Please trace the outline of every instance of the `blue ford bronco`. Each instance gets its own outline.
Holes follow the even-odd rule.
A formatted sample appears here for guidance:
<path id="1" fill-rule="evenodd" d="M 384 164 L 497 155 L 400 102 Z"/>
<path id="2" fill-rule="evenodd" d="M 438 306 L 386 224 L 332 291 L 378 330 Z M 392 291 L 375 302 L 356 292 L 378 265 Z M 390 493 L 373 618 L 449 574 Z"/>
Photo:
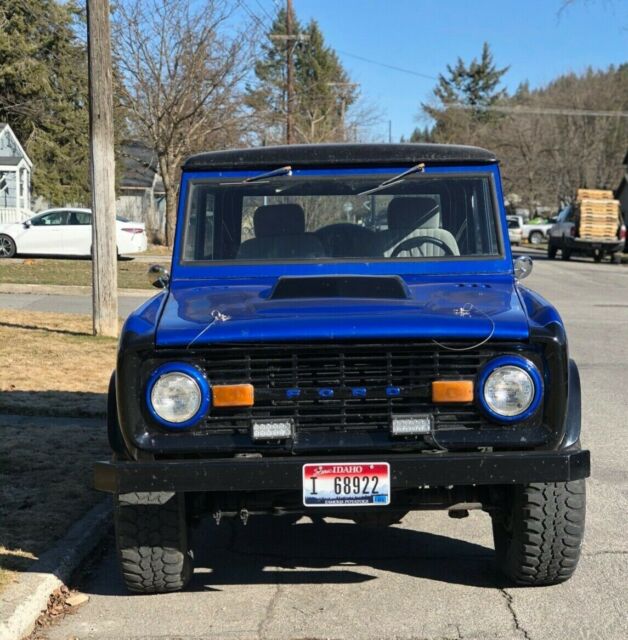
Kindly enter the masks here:
<path id="1" fill-rule="evenodd" d="M 204 516 L 241 519 L 271 514 L 290 525 L 303 516 L 345 518 L 362 525 L 391 525 L 413 509 L 446 509 L 452 517 L 465 517 L 470 509 L 483 509 L 492 520 L 497 566 L 512 584 L 549 585 L 569 579 L 578 564 L 585 520 L 585 480 L 590 470 L 589 452 L 580 446 L 581 414 L 578 368 L 569 358 L 564 324 L 552 304 L 519 283 L 530 269 L 529 258 L 512 259 L 497 159 L 491 152 L 473 147 L 419 144 L 334 144 L 260 148 L 206 153 L 188 158 L 183 168 L 178 219 L 171 270 L 152 268 L 153 283 L 163 290 L 129 316 L 124 327 L 109 395 L 108 429 L 113 459 L 95 464 L 95 487 L 113 494 L 118 557 L 127 589 L 143 593 L 183 589 L 194 571 L 189 529 Z"/>

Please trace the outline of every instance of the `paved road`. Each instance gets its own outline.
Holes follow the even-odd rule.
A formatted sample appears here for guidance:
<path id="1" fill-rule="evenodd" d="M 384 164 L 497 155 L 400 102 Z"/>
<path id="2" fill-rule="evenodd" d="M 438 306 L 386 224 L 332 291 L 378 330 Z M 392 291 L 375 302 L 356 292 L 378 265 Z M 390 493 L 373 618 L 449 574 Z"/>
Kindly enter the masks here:
<path id="1" fill-rule="evenodd" d="M 83 314 L 92 314 L 92 300 L 90 295 L 51 295 L 27 293 L 0 293 L 0 308 L 14 309 L 35 311 L 56 312 Z M 118 296 L 119 314 L 122 318 L 126 318 L 129 314 L 149 297 L 155 294 L 155 290 L 147 290 L 146 296 Z"/>
<path id="2" fill-rule="evenodd" d="M 580 364 L 584 388 L 585 443 L 593 452 L 593 477 L 588 484 L 589 510 L 584 554 L 578 572 L 569 583 L 549 588 L 499 588 L 495 583 L 489 516 L 474 511 L 466 520 L 452 520 L 442 513 L 416 513 L 405 518 L 402 525 L 380 531 L 343 524 L 315 525 L 306 520 L 290 528 L 253 518 L 247 528 L 207 525 L 196 533 L 198 567 L 189 592 L 157 596 L 126 596 L 116 570 L 113 547 L 109 546 L 79 587 L 91 596 L 89 604 L 47 632 L 49 640 L 150 638 L 301 639 L 330 638 L 355 640 L 364 638 L 429 639 L 461 638 L 527 640 L 606 638 L 615 640 L 628 637 L 628 543 L 625 536 L 628 507 L 628 473 L 626 463 L 626 354 L 628 350 L 628 269 L 582 261 L 568 264 L 538 259 L 528 283 L 556 303 L 568 324 L 572 354 Z"/>

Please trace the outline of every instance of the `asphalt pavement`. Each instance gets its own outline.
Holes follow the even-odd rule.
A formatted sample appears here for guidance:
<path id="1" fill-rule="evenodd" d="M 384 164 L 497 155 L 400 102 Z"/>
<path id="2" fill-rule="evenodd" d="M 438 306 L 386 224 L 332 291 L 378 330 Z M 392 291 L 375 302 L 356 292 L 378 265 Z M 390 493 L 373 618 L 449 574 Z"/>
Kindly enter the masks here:
<path id="1" fill-rule="evenodd" d="M 583 388 L 584 445 L 593 451 L 593 475 L 589 482 L 586 538 L 579 570 L 567 584 L 543 588 L 505 588 L 495 575 L 489 516 L 476 511 L 464 520 L 453 520 L 441 512 L 418 512 L 405 517 L 402 524 L 386 529 L 371 529 L 343 523 L 314 524 L 307 518 L 292 526 L 253 517 L 247 526 L 205 523 L 195 535 L 197 570 L 188 592 L 150 596 L 127 596 L 118 574 L 111 539 L 77 585 L 91 600 L 78 611 L 43 633 L 48 640 L 89 639 L 188 639 L 213 638 L 246 639 L 434 639 L 475 638 L 484 640 L 617 639 L 628 637 L 628 543 L 626 539 L 626 514 L 628 510 L 628 482 L 626 437 L 628 325 L 628 268 L 584 261 L 550 262 L 539 256 L 527 284 L 556 304 L 567 324 L 571 353 L 580 366 Z"/>
<path id="2" fill-rule="evenodd" d="M 81 295 L 26 293 L 0 293 L 0 308 L 33 311 L 55 312 L 84 314 L 88 315 L 92 313 L 92 299 L 90 295 Z M 118 297 L 119 316 L 125 318 L 136 308 L 157 291 L 148 289 L 145 296 L 141 295 L 134 296 L 122 295 Z"/>

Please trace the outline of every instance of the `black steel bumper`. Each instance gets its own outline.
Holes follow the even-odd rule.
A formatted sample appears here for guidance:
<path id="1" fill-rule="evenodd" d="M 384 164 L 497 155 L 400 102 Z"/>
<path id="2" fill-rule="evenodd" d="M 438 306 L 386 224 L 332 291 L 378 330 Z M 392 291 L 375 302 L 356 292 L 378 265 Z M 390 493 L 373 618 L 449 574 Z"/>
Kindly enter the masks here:
<path id="1" fill-rule="evenodd" d="M 588 477 L 590 473 L 590 451 L 569 451 L 565 452 L 510 452 L 506 453 L 402 454 L 371 456 L 349 456 L 238 458 L 197 460 L 118 462 L 98 462 L 94 469 L 95 489 L 111 493 L 163 491 L 190 492 L 224 492 L 300 490 L 302 485 L 302 467 L 305 463 L 320 462 L 389 462 L 391 470 L 392 489 L 406 489 L 422 486 L 521 484 L 531 482 L 562 482 Z"/>

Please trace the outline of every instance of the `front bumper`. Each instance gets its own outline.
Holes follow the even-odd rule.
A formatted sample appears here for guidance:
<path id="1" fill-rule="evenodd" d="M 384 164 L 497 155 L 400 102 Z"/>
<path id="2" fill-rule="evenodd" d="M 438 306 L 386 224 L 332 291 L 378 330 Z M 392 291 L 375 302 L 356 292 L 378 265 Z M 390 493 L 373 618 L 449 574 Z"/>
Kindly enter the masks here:
<path id="1" fill-rule="evenodd" d="M 560 452 L 509 452 L 487 453 L 404 454 L 369 456 L 322 456 L 318 459 L 310 457 L 223 458 L 219 459 L 196 460 L 117 462 L 97 462 L 94 469 L 95 489 L 111 493 L 121 493 L 163 491 L 186 492 L 228 492 L 300 490 L 302 485 L 302 466 L 314 462 L 389 462 L 391 470 L 392 489 L 408 489 L 425 486 L 522 484 L 532 482 L 565 482 L 590 476 L 590 452 L 577 450 Z"/>

